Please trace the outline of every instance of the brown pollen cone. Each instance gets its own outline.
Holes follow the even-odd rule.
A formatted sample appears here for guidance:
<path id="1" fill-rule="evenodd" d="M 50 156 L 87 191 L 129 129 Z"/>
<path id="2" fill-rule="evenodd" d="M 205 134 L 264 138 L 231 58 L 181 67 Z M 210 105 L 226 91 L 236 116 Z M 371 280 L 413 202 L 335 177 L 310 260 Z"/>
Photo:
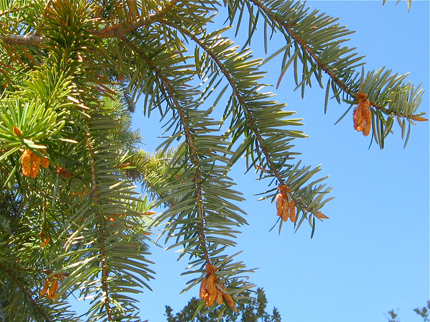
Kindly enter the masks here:
<path id="1" fill-rule="evenodd" d="M 227 290 L 220 282 L 215 274 L 218 269 L 214 266 L 210 264 L 206 264 L 207 273 L 201 283 L 199 295 L 201 299 L 204 299 L 206 307 L 212 306 L 216 299 L 216 303 L 219 305 L 223 303 L 224 298 L 232 310 L 236 312 L 236 308 L 234 304 L 234 301 L 230 294 L 227 293 Z"/>
<path id="2" fill-rule="evenodd" d="M 59 284 L 58 280 L 54 280 L 51 285 L 47 291 L 47 297 L 51 299 L 51 300 L 55 300 L 56 297 Z"/>
<path id="3" fill-rule="evenodd" d="M 278 188 L 279 192 L 276 197 L 276 199 L 277 215 L 281 217 L 283 221 L 288 221 L 288 218 L 290 218 L 292 222 L 296 222 L 296 209 L 294 200 L 292 198 L 292 193 L 291 189 L 284 185 L 280 185 Z"/>
<path id="4" fill-rule="evenodd" d="M 41 159 L 42 158 L 38 157 L 35 153 L 33 153 L 31 159 L 31 176 L 35 179 L 39 171 Z"/>
<path id="5" fill-rule="evenodd" d="M 26 149 L 23 153 L 21 159 L 22 173 L 26 176 L 36 178 L 37 175 L 39 171 L 40 165 L 42 159 L 30 150 Z"/>
<path id="6" fill-rule="evenodd" d="M 43 289 L 42 289 L 40 294 L 41 296 L 45 295 L 50 299 L 54 301 L 57 295 L 57 291 L 59 286 L 59 280 L 63 279 L 65 275 L 60 274 L 56 274 L 50 278 L 47 278 L 45 281 Z"/>
<path id="7" fill-rule="evenodd" d="M 43 168 L 48 168 L 49 166 L 49 160 L 45 157 L 43 157 L 41 161 L 41 164 Z"/>
<path id="8" fill-rule="evenodd" d="M 21 160 L 22 171 L 23 175 L 28 176 L 28 177 L 31 176 L 31 157 L 33 153 L 29 150 L 28 149 L 24 151 L 22 155 Z"/>
<path id="9" fill-rule="evenodd" d="M 356 96 L 358 103 L 357 107 L 354 109 L 353 114 L 354 129 L 360 132 L 363 132 L 363 136 L 368 136 L 370 132 L 371 126 L 371 119 L 370 102 L 365 93 L 359 92 Z"/>

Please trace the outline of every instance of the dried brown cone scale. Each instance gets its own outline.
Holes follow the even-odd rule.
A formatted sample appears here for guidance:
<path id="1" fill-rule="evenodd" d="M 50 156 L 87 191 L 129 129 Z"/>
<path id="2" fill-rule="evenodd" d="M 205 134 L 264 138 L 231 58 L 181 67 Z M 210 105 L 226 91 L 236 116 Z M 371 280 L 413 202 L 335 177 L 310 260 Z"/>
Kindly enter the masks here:
<path id="1" fill-rule="evenodd" d="M 282 217 L 283 213 L 284 202 L 282 194 L 278 193 L 280 194 L 277 194 L 276 199 L 277 215 L 278 216 Z"/>
<path id="2" fill-rule="evenodd" d="M 231 309 L 232 310 L 235 312 L 237 312 L 237 309 L 234 303 L 234 301 L 231 295 L 227 293 L 227 289 L 221 283 L 217 283 L 217 285 L 223 290 L 219 290 L 219 293 L 221 293 L 223 298 L 224 298 Z"/>
<path id="3" fill-rule="evenodd" d="M 237 308 L 235 306 L 234 301 L 231 295 L 229 294 L 227 294 L 223 293 L 223 296 L 225 299 L 230 308 L 235 312 L 237 312 Z"/>
<path id="4" fill-rule="evenodd" d="M 295 202 L 292 200 L 290 200 L 288 204 L 288 216 L 291 220 L 292 222 L 296 222 L 296 211 Z"/>
<path id="5" fill-rule="evenodd" d="M 208 273 L 204 279 L 204 284 L 202 280 L 202 287 L 205 288 L 199 292 L 204 295 L 202 297 L 205 301 L 206 306 L 212 306 L 217 296 L 217 288 L 215 284 L 217 279 L 214 273 L 215 271 L 212 269 L 208 269 Z"/>
<path id="6" fill-rule="evenodd" d="M 217 279 L 215 275 L 211 273 L 207 279 L 207 284 L 206 288 L 210 296 L 211 295 L 216 295 L 217 291 L 217 289 L 215 283 Z"/>

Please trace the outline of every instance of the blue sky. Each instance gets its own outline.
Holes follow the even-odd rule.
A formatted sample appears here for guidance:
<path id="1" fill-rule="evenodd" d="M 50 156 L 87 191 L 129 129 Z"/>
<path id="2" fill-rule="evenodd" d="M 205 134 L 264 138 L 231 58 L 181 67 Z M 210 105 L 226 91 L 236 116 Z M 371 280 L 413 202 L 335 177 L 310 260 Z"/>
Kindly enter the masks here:
<path id="1" fill-rule="evenodd" d="M 397 124 L 383 151 L 375 144 L 369 148 L 370 137 L 365 137 L 353 129 L 351 112 L 340 124 L 333 125 L 348 107 L 330 101 L 328 113 L 324 115 L 324 90 L 315 87 L 307 90 L 304 100 L 295 92 L 292 77 L 286 74 L 277 93 L 277 100 L 288 103 L 287 110 L 297 111 L 296 116 L 304 119 L 303 131 L 311 137 L 294 142 L 304 164 L 315 166 L 322 164 L 321 176 L 329 175 L 328 184 L 334 188 L 331 194 L 336 198 L 324 207 L 323 211 L 330 219 L 318 224 L 314 238 L 310 240 L 310 228 L 304 224 L 295 235 L 291 223 L 285 224 L 280 235 L 275 230 L 268 232 L 277 219 L 275 205 L 268 200 L 259 203 L 254 195 L 265 190 L 269 182 L 259 182 L 253 173 L 244 174 L 243 164 L 238 164 L 232 174 L 247 200 L 241 207 L 248 212 L 248 226 L 244 226 L 232 253 L 244 250 L 238 258 L 246 263 L 248 268 L 260 268 L 249 277 L 251 282 L 265 289 L 269 301 L 268 308 L 278 307 L 284 321 L 305 322 L 362 321 L 387 321 L 383 314 L 398 307 L 401 321 L 421 321 L 411 309 L 425 305 L 429 296 L 429 123 L 419 123 L 412 131 L 408 146 L 404 149 Z M 420 111 L 429 111 L 429 2 L 414 2 L 408 14 L 406 2 L 389 1 L 383 8 L 382 1 L 308 1 L 308 5 L 340 19 L 340 23 L 355 31 L 348 46 L 355 47 L 361 55 L 366 55 L 367 70 L 386 67 L 400 73 L 410 72 L 409 80 L 416 85 L 422 83 L 426 92 Z M 152 322 L 164 321 L 164 305 L 171 305 L 175 312 L 181 310 L 190 298 L 198 295 L 198 288 L 193 289 L 184 294 L 179 294 L 189 278 L 180 276 L 187 266 L 186 260 L 177 261 L 177 253 L 152 246 L 156 280 L 151 282 L 153 292 L 147 291 L 140 297 L 142 317 Z M 157 123 L 142 116 L 142 108 L 138 103 L 133 125 L 141 130 L 148 151 L 153 151 L 161 141 L 156 137 L 162 133 Z M 275 84 L 279 75 L 279 66 L 271 63 L 266 82 Z M 262 47 L 257 38 L 251 46 L 259 51 Z M 268 47 L 273 50 L 281 45 L 277 43 Z M 255 56 L 264 55 L 256 50 Z"/>

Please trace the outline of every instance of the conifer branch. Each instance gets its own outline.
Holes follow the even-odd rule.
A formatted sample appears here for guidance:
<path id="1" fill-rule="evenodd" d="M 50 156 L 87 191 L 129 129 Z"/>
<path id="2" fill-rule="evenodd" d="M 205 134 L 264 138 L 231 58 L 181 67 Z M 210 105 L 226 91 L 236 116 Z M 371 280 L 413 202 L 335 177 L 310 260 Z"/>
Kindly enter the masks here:
<path id="1" fill-rule="evenodd" d="M 30 35 L 20 35 L 10 34 L 6 36 L 0 34 L 0 40 L 9 45 L 30 46 L 42 46 L 43 44 L 46 40 L 46 38 L 42 36 Z"/>
<path id="2" fill-rule="evenodd" d="M 10 269 L 8 269 L 0 263 L 0 269 L 2 269 L 17 285 L 31 302 L 37 311 L 45 318 L 47 322 L 50 322 L 51 320 L 37 303 L 29 292 L 16 277 L 12 274 Z"/>
<path id="3" fill-rule="evenodd" d="M 6 15 L 19 11 L 23 9 L 28 8 L 32 5 L 31 4 L 28 4 L 18 7 L 13 8 L 9 10 L 1 11 L 0 13 L 0 17 Z"/>
<path id="4" fill-rule="evenodd" d="M 117 24 L 113 26 L 103 29 L 95 33 L 95 35 L 101 38 L 116 38 L 120 39 L 126 35 L 144 26 L 149 25 L 161 19 L 176 5 L 179 0 L 173 0 L 167 5 L 159 10 L 155 13 L 150 14 L 146 17 L 137 17 L 136 16 L 137 20 L 126 25 L 123 23 Z"/>
<path id="5" fill-rule="evenodd" d="M 256 126 L 254 118 L 249 110 L 245 101 L 235 83 L 235 79 L 232 77 L 227 69 L 215 53 L 198 38 L 187 30 L 179 26 L 171 24 L 171 23 L 163 19 L 163 23 L 177 29 L 189 37 L 205 51 L 212 59 L 215 62 L 219 69 L 226 78 L 236 97 L 240 103 L 244 111 L 250 127 L 254 133 L 256 138 L 272 172 L 279 182 L 279 184 L 283 185 L 284 181 L 278 170 L 276 168 L 273 162 L 269 152 L 264 144 L 264 140 L 259 130 L 258 126 Z"/>
<path id="6" fill-rule="evenodd" d="M 212 264 L 209 256 L 205 234 L 204 213 L 202 201 L 203 199 L 203 193 L 201 184 L 202 182 L 202 173 L 200 168 L 199 159 L 197 152 L 197 148 L 195 144 L 193 135 L 188 124 L 185 112 L 181 106 L 179 100 L 172 87 L 168 78 L 162 75 L 161 69 L 153 64 L 147 55 L 134 44 L 125 37 L 120 38 L 135 52 L 144 60 L 157 77 L 163 84 L 168 94 L 168 96 L 173 102 L 171 103 L 177 111 L 180 117 L 181 122 L 190 151 L 191 155 L 191 160 L 196 170 L 195 184 L 197 203 L 197 210 L 199 222 L 199 236 L 205 259 L 207 264 Z"/>
<path id="7" fill-rule="evenodd" d="M 260 171 L 266 172 L 271 171 L 278 181 L 278 185 L 281 186 L 285 185 L 285 181 L 273 162 L 270 152 L 267 148 L 259 129 L 255 122 L 250 110 L 248 109 L 247 104 L 236 85 L 234 79 L 220 59 L 210 48 L 195 35 L 186 29 L 176 25 L 164 19 L 163 18 L 162 23 L 171 26 L 190 38 L 192 40 L 209 55 L 218 67 L 221 72 L 226 78 L 235 95 L 243 109 L 251 129 L 254 133 L 259 145 L 260 150 L 264 155 L 267 161 L 270 171 L 257 166 Z M 301 198 L 297 198 L 294 194 L 290 194 L 290 198 L 294 201 L 296 205 L 299 205 L 302 210 L 309 213 L 314 213 L 302 202 Z"/>
<path id="8" fill-rule="evenodd" d="M 173 0 L 167 5 L 156 12 L 144 17 L 136 17 L 136 21 L 128 21 L 128 24 L 122 23 L 116 24 L 114 25 L 92 33 L 93 35 L 103 39 L 112 38 L 117 38 L 119 39 L 132 32 L 140 28 L 151 24 L 161 19 L 176 5 L 179 0 Z M 0 35 L 0 40 L 9 45 L 30 46 L 43 46 L 46 39 L 45 37 L 36 35 L 23 35 L 10 34 L 6 35 Z"/>
<path id="9" fill-rule="evenodd" d="M 98 217 L 98 224 L 100 240 L 99 239 L 100 245 L 100 258 L 99 260 L 101 264 L 102 272 L 102 277 L 101 281 L 105 299 L 104 304 L 106 311 L 107 317 L 109 321 L 114 321 L 111 314 L 110 301 L 110 293 L 108 283 L 108 277 L 109 273 L 106 262 L 106 258 L 105 239 L 103 231 L 103 221 L 100 214 Z"/>
<path id="10" fill-rule="evenodd" d="M 108 320 L 109 321 L 113 320 L 111 313 L 110 305 L 110 295 L 108 283 L 108 270 L 106 262 L 105 237 L 103 231 L 103 221 L 100 213 L 98 216 L 98 225 L 97 223 L 99 233 L 100 253 L 99 261 L 101 266 L 102 271 L 102 275 L 101 282 L 105 298 L 104 303 Z M 92 193 L 92 197 L 96 205 L 99 203 L 99 198 L 97 188 L 98 187 L 96 175 L 96 164 L 95 160 L 94 149 L 90 141 L 91 136 L 88 130 L 86 131 L 87 143 L 87 147 L 89 154 L 91 169 Z"/>
<path id="11" fill-rule="evenodd" d="M 287 33 L 302 49 L 305 52 L 313 59 L 318 68 L 326 73 L 339 88 L 351 97 L 355 99 L 358 92 L 353 90 L 339 77 L 336 74 L 315 52 L 308 43 L 306 39 L 299 36 L 293 29 L 295 24 L 287 22 L 283 20 L 260 1 L 258 0 L 250 0 L 253 4 L 257 6 L 262 12 L 279 26 L 283 28 Z M 418 115 L 406 115 L 402 113 L 393 112 L 376 103 L 372 101 L 369 101 L 371 106 L 378 110 L 379 110 L 388 115 L 400 117 L 404 117 L 412 119 Z"/>
<path id="12" fill-rule="evenodd" d="M 47 275 L 49 275 L 53 272 L 50 270 L 42 269 L 28 268 L 16 267 L 14 266 L 13 270 L 19 271 L 36 272 L 41 272 Z"/>
<path id="13" fill-rule="evenodd" d="M 329 75 L 338 86 L 345 92 L 354 98 L 356 94 L 338 77 L 335 74 L 316 54 L 308 44 L 306 40 L 300 37 L 293 29 L 294 24 L 286 22 L 279 18 L 279 16 L 274 13 L 258 0 L 249 0 L 253 3 L 265 13 L 269 17 L 274 21 L 285 29 L 285 30 L 295 41 L 297 43 L 314 59 L 319 68 Z"/>

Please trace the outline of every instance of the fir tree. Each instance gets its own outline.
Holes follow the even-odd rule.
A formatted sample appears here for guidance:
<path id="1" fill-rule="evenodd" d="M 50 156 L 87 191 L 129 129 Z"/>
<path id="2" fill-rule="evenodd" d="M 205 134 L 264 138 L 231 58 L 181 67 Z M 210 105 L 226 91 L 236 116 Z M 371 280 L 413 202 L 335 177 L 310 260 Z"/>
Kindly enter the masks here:
<path id="1" fill-rule="evenodd" d="M 305 4 L 296 1 L 264 0 L 142 1 L 21 0 L 0 2 L 0 185 L 0 302 L 7 321 L 80 321 L 66 300 L 72 295 L 92 299 L 87 321 L 141 321 L 135 294 L 149 288 L 153 275 L 148 245 L 153 227 L 164 227 L 165 242 L 171 247 L 181 246 L 190 263 L 185 273 L 193 276 L 185 289 L 200 287 L 200 307 L 232 316 L 246 305 L 247 293 L 254 286 L 245 278 L 251 271 L 229 253 L 237 245 L 233 240 L 247 220 L 238 204 L 244 199 L 227 174 L 239 158 L 245 157 L 247 171 L 256 169 L 261 180 L 271 183 L 271 188 L 262 194 L 268 205 L 272 200 L 279 228 L 288 223 L 299 229 L 308 220 L 313 235 L 317 219 L 327 219 L 321 209 L 331 198 L 317 167 L 302 166 L 292 141 L 305 136 L 299 120 L 269 93 L 258 92 L 264 76 L 261 59 L 254 58 L 248 46 L 257 30 L 263 30 L 265 47 L 272 33 L 283 35 L 284 47 L 270 56 L 282 55 L 282 75 L 293 66 L 296 85 L 303 93 L 313 80 L 326 89 L 325 109 L 331 97 L 352 109 L 355 129 L 369 136 L 382 148 L 396 120 L 400 124 L 406 145 L 414 121 L 427 121 L 418 110 L 423 91 L 406 81 L 406 75 L 399 75 L 387 70 L 365 71 L 362 57 L 345 45 L 345 36 L 353 33 L 333 18 L 317 11 L 309 12 Z M 135 110 L 163 122 L 166 140 L 153 155 L 139 149 L 139 134 L 130 130 L 131 112 Z M 211 23 L 217 13 L 226 15 L 227 23 L 248 30 L 248 39 L 242 49 L 224 34 L 228 28 L 214 29 Z M 148 191 L 142 196 L 136 194 L 135 182 L 140 182 Z M 222 120 L 213 118 L 214 110 L 223 112 Z M 164 206 L 162 214 L 154 214 L 157 206 Z M 139 97 L 143 106 L 136 105 Z"/>

